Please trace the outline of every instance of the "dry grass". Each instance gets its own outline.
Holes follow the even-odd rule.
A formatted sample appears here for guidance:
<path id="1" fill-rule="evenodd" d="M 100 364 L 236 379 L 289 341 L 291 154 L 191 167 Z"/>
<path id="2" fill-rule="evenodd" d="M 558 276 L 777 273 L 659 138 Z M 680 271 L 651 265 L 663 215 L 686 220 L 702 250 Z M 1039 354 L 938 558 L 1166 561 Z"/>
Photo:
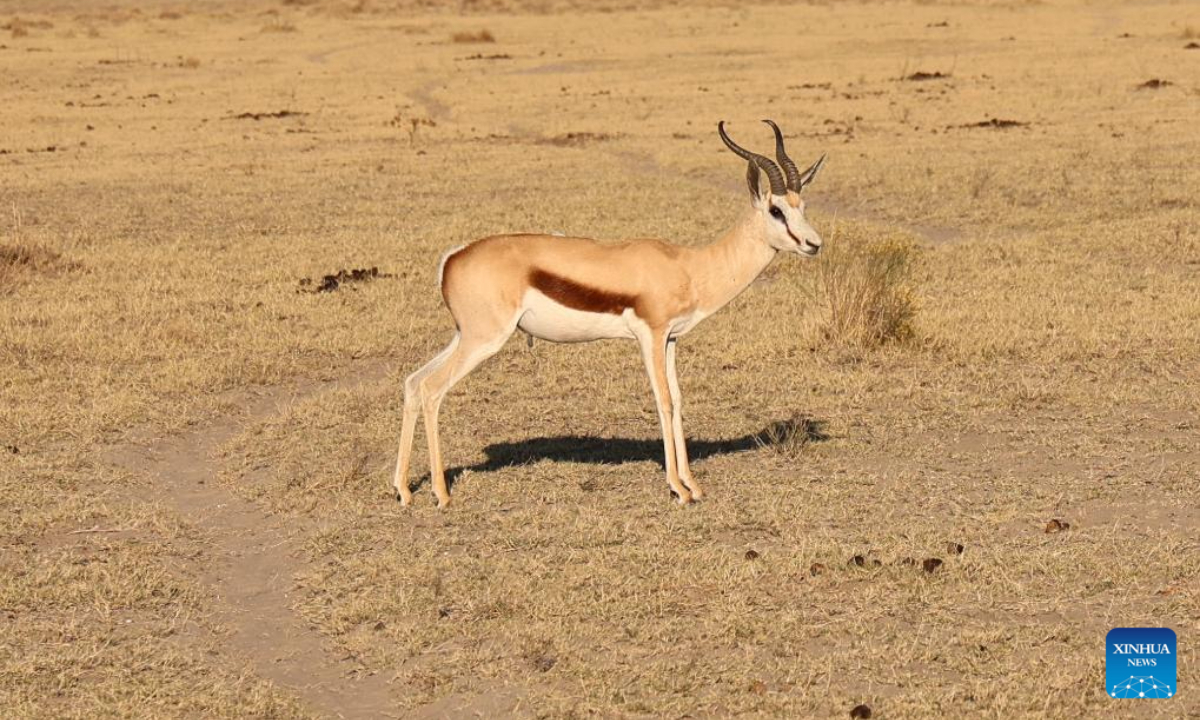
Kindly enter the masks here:
<path id="1" fill-rule="evenodd" d="M 28 275 L 51 270 L 57 266 L 61 258 L 58 254 L 43 247 L 35 245 L 0 243 L 0 294 L 14 291 L 18 283 Z"/>
<path id="2" fill-rule="evenodd" d="M 914 248 L 910 242 L 895 238 L 858 243 L 851 238 L 840 238 L 821 259 L 817 272 L 818 301 L 824 305 L 829 316 L 822 330 L 824 338 L 837 345 L 853 348 L 873 348 L 888 343 L 905 341 L 913 336 L 917 306 L 913 284 Z"/>
<path id="3" fill-rule="evenodd" d="M 261 31 L 265 33 L 292 33 L 297 32 L 298 28 L 292 21 L 282 17 L 277 16 L 271 18 L 266 24 L 262 26 Z"/>
<path id="4" fill-rule="evenodd" d="M 465 63 L 446 10 L 383 2 L 349 14 L 343 1 L 290 8 L 303 33 L 257 34 L 273 4 L 227 5 L 162 23 L 157 7 L 37 9 L 59 29 L 102 27 L 106 42 L 33 32 L 49 52 L 0 51 L 13 82 L 0 109 L 0 202 L 5 281 L 0 317 L 0 705 L 10 717 L 379 717 L 321 695 L 327 685 L 403 716 L 844 717 L 863 704 L 878 718 L 1196 716 L 1195 692 L 1144 707 L 1103 696 L 1103 636 L 1112 626 L 1171 625 L 1181 638 L 1180 686 L 1197 686 L 1200 489 L 1200 347 L 1195 94 L 1175 32 L 1200 20 L 1179 3 L 912 4 L 885 21 L 877 4 L 745 6 L 641 9 L 519 14 L 538 2 L 470 3 L 512 59 Z M 492 232 L 528 230 L 708 242 L 745 210 L 744 165 L 720 146 L 714 122 L 729 119 L 739 141 L 768 152 L 767 115 L 781 122 L 798 162 L 829 150 L 829 162 L 807 200 L 827 248 L 817 259 L 780 258 L 760 281 L 680 342 L 688 446 L 708 498 L 686 510 L 672 506 L 662 474 L 656 413 L 635 347 L 619 342 L 572 346 L 515 341 L 454 389 L 441 412 L 444 450 L 455 479 L 452 509 L 434 510 L 419 450 L 417 507 L 400 509 L 389 492 L 404 376 L 443 347 L 454 327 L 435 286 L 437 259 L 449 247 Z M 238 605 L 233 569 L 275 582 L 269 614 Z M 299 292 L 301 279 L 377 266 L 373 280 L 319 293 Z M 896 82 L 917 68 L 954 72 L 951 80 Z M 162 446 L 194 451 L 162 470 Z M 192 56 L 206 60 L 187 72 L 162 66 Z M 296 633 L 262 633 L 284 617 Z M 340 670 L 315 683 L 309 665 Z M 1136 92 L 1152 76 L 1175 85 Z"/>
<path id="5" fill-rule="evenodd" d="M 452 42 L 460 44 L 489 43 L 493 43 L 497 41 L 491 31 L 487 29 L 483 29 L 478 31 L 459 31 L 452 34 L 451 38 Z"/>
<path id="6" fill-rule="evenodd" d="M 800 415 L 788 419 L 772 422 L 754 437 L 755 441 L 760 448 L 767 449 L 794 460 L 812 443 L 831 439 L 822 430 L 822 422 Z"/>

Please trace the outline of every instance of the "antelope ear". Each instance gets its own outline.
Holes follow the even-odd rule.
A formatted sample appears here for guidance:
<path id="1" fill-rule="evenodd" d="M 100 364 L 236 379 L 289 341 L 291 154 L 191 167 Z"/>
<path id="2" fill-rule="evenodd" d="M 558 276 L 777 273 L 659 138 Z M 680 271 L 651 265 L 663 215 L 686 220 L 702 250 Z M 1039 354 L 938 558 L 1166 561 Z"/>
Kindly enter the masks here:
<path id="1" fill-rule="evenodd" d="M 763 199 L 765 193 L 760 184 L 760 171 L 758 166 L 753 161 L 749 162 L 746 176 L 749 189 L 753 199 L 759 201 Z"/>
<path id="2" fill-rule="evenodd" d="M 822 156 L 811 166 L 800 174 L 799 181 L 797 184 L 797 192 L 798 192 L 813 181 L 825 162 L 826 154 L 822 154 Z"/>

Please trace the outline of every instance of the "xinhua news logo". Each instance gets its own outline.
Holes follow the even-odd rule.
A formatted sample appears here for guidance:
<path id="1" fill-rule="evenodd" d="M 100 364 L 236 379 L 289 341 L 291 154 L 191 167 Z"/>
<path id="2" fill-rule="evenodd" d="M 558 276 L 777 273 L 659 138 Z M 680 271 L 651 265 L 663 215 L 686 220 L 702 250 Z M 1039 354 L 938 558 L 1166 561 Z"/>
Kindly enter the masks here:
<path id="1" fill-rule="evenodd" d="M 1168 628 L 1114 628 L 1107 634 L 1106 671 L 1106 692 L 1112 698 L 1128 699 L 1172 698 L 1177 692 L 1177 640 L 1175 632 Z"/>

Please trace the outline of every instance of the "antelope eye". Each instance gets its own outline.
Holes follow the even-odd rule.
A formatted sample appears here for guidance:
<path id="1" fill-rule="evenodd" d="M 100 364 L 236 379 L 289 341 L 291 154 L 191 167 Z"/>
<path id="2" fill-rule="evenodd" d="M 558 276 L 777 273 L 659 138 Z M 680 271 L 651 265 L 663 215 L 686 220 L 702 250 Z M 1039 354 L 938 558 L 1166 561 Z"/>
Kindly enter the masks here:
<path id="1" fill-rule="evenodd" d="M 776 206 L 772 205 L 770 209 L 770 215 L 776 219 L 781 221 L 784 219 L 783 212 Z"/>

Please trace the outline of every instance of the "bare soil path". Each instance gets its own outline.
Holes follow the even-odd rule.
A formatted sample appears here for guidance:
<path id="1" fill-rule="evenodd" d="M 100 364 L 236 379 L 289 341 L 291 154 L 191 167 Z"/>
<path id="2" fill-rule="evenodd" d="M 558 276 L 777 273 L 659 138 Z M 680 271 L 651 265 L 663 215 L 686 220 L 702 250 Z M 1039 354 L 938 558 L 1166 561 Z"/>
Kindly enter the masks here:
<path id="1" fill-rule="evenodd" d="M 369 673 L 351 657 L 339 657 L 328 649 L 322 635 L 291 610 L 295 577 L 306 566 L 299 549 L 314 528 L 278 519 L 223 487 L 218 480 L 220 463 L 214 452 L 245 424 L 269 417 L 293 401 L 382 379 L 387 364 L 378 361 L 362 364 L 338 380 L 239 393 L 245 412 L 221 416 L 184 435 L 130 443 L 112 450 L 109 459 L 146 479 L 141 502 L 158 502 L 171 508 L 204 532 L 212 544 L 210 553 L 192 560 L 191 571 L 211 588 L 217 601 L 213 617 L 229 631 L 223 642 L 231 658 L 248 662 L 256 673 L 294 692 L 314 712 L 338 718 L 379 718 L 396 716 L 386 675 Z"/>

